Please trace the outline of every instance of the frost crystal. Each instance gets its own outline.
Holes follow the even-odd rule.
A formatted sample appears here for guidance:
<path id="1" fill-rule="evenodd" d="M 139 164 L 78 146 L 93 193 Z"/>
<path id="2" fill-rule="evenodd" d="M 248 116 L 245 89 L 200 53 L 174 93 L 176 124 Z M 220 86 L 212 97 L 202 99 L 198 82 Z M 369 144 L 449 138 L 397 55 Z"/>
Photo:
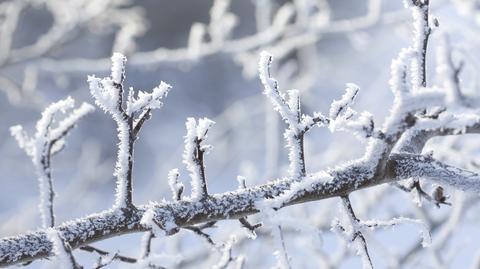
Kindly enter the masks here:
<path id="1" fill-rule="evenodd" d="M 186 123 L 187 133 L 184 140 L 185 146 L 183 157 L 183 162 L 190 173 L 192 192 L 191 199 L 195 201 L 201 200 L 208 195 L 203 161 L 204 153 L 208 153 L 209 145 L 204 145 L 203 142 L 207 137 L 207 133 L 209 129 L 215 122 L 207 118 L 199 119 L 198 124 L 194 118 L 188 118 Z"/>
<path id="2" fill-rule="evenodd" d="M 40 196 L 39 209 L 42 221 L 42 226 L 45 228 L 54 226 L 54 218 L 53 201 L 54 197 L 53 182 L 50 165 L 51 160 L 51 156 L 59 152 L 65 145 L 64 139 L 71 129 L 73 129 L 78 120 L 94 110 L 94 107 L 84 102 L 80 107 L 69 112 L 74 107 L 75 103 L 71 96 L 66 99 L 53 103 L 45 109 L 42 113 L 41 119 L 36 124 L 36 131 L 34 137 L 29 137 L 21 125 L 17 125 L 10 128 L 11 135 L 17 140 L 19 147 L 23 149 L 31 159 L 36 171 L 38 177 Z M 64 119 L 54 126 L 59 113 L 68 114 Z"/>
<path id="3" fill-rule="evenodd" d="M 125 69 L 126 57 L 119 53 L 114 53 L 111 59 L 112 61 L 111 76 L 101 79 L 94 76 L 89 76 L 88 80 L 91 94 L 94 98 L 96 104 L 111 115 L 117 125 L 119 143 L 114 175 L 117 177 L 116 186 L 116 198 L 114 208 L 124 208 L 132 205 L 132 181 L 133 157 L 133 144 L 137 137 L 138 132 L 142 125 L 150 116 L 150 110 L 160 108 L 162 104 L 161 100 L 165 97 L 170 90 L 171 86 L 162 81 L 159 86 L 154 88 L 151 93 L 140 91 L 136 98 L 132 88 L 130 88 L 125 103 L 123 93 L 123 81 L 125 77 Z M 126 109 L 123 108 L 126 102 Z"/>

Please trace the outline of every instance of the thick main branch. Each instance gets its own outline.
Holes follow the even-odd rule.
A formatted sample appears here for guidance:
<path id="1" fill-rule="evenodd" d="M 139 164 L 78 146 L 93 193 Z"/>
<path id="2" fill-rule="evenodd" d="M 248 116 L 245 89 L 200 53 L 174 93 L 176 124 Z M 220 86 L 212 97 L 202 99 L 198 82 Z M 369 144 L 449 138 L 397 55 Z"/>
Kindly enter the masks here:
<path id="1" fill-rule="evenodd" d="M 406 154 L 392 154 L 387 163 L 385 177 L 359 178 L 355 171 L 362 171 L 366 167 L 354 167 L 329 171 L 336 176 L 331 181 L 314 183 L 310 189 L 300 193 L 291 200 L 285 206 L 330 198 L 338 196 L 343 196 L 354 191 L 388 182 L 392 182 L 412 177 L 421 177 L 448 184 L 463 190 L 470 189 L 476 190 L 480 189 L 480 178 L 478 174 L 452 167 L 425 156 Z M 293 180 L 277 180 L 267 184 L 236 191 L 213 195 L 202 201 L 198 202 L 180 201 L 158 204 L 154 206 L 156 222 L 160 224 L 166 224 L 167 220 L 173 220 L 177 226 L 182 227 L 209 221 L 221 220 L 244 217 L 259 212 L 258 203 L 278 196 L 288 190 Z M 126 211 L 122 209 L 112 209 L 80 219 L 64 223 L 56 228 L 62 235 L 70 246 L 74 249 L 87 244 L 128 233 L 145 231 L 148 229 L 140 224 L 143 213 L 151 206 L 144 205 L 133 211 Z M 51 255 L 52 244 L 48 239 L 44 230 L 40 230 L 22 235 L 0 239 L 0 267 L 3 267 L 47 257 Z"/>

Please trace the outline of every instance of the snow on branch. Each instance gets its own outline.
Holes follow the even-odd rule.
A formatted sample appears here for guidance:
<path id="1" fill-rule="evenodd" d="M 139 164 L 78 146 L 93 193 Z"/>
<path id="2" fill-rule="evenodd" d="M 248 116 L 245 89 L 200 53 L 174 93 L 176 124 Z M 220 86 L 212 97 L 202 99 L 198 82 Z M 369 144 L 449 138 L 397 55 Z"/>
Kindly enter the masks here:
<path id="1" fill-rule="evenodd" d="M 205 172 L 204 155 L 210 150 L 211 146 L 203 143 L 207 137 L 207 133 L 210 128 L 215 122 L 207 118 L 198 119 L 198 124 L 194 118 L 188 118 L 186 123 L 187 133 L 184 140 L 185 146 L 183 157 L 183 162 L 186 166 L 188 171 L 190 172 L 192 192 L 191 197 L 192 200 L 197 201 L 208 198 L 207 182 Z"/>
<path id="2" fill-rule="evenodd" d="M 175 267 L 179 263 L 181 259 L 181 255 L 172 255 L 152 253 L 151 245 L 153 238 L 157 237 L 156 238 L 176 232 L 176 225 L 172 224 L 164 225 L 160 225 L 159 222 L 155 221 L 155 214 L 154 209 L 150 208 L 145 211 L 139 223 L 149 228 L 150 230 L 146 232 L 142 238 L 142 252 L 139 259 L 135 261 L 136 268 L 166 268 Z"/>
<path id="3" fill-rule="evenodd" d="M 360 114 L 361 115 L 356 118 L 357 112 L 351 108 L 360 89 L 358 86 L 352 83 L 347 83 L 345 93 L 340 100 L 336 100 L 331 103 L 329 114 L 329 127 L 330 131 L 342 130 L 351 132 L 360 139 L 367 138 L 377 135 L 375 132 L 375 127 L 373 117 L 370 113 L 365 111 Z"/>
<path id="4" fill-rule="evenodd" d="M 179 181 L 179 174 L 178 169 L 172 169 L 168 174 L 168 180 L 170 188 L 172 192 L 172 196 L 173 200 L 178 201 L 182 200 L 182 195 L 184 190 L 184 186 L 182 182 Z"/>
<path id="5" fill-rule="evenodd" d="M 147 210 L 151 210 L 146 220 L 154 220 L 160 229 L 175 232 L 176 227 L 184 227 L 216 220 L 238 218 L 257 213 L 264 209 L 260 204 L 289 190 L 292 182 L 288 180 L 277 180 L 266 184 L 232 192 L 211 195 L 208 199 L 201 201 L 189 201 L 185 200 L 144 205 L 138 205 L 136 210 L 127 218 L 120 209 L 112 209 L 59 225 L 56 229 L 62 232 L 66 241 L 73 249 L 100 240 L 132 232 L 144 232 L 152 228 L 148 225 L 140 223 Z M 281 207 L 312 201 L 325 199 L 344 195 L 360 189 L 374 186 L 390 182 L 396 182 L 413 177 L 422 177 L 436 183 L 448 184 L 453 187 L 476 193 L 480 192 L 480 175 L 449 166 L 433 159 L 418 155 L 392 153 L 386 164 L 389 172 L 385 175 L 375 175 L 372 170 L 369 177 L 360 181 L 350 180 L 358 176 L 357 172 L 366 169 L 376 169 L 361 163 L 354 163 L 350 169 L 339 167 L 329 172 L 333 177 L 329 180 L 316 178 L 314 173 L 309 188 L 297 193 Z M 20 235 L 0 239 L 0 266 L 6 266 L 43 258 L 52 255 L 51 242 L 45 237 L 45 229 Z M 469 182 L 465 185 L 460 183 Z"/>
<path id="6" fill-rule="evenodd" d="M 270 181 L 263 185 L 247 187 L 243 178 L 239 178 L 240 188 L 234 191 L 209 195 L 205 173 L 204 156 L 211 147 L 203 144 L 209 129 L 215 122 L 205 118 L 197 121 L 190 117 L 186 123 L 185 149 L 183 158 L 191 177 L 192 192 L 191 199 L 182 199 L 184 186 L 178 181 L 178 170 L 172 170 L 167 177 L 174 196 L 172 201 L 153 202 L 147 205 L 133 205 L 132 192 L 133 144 L 143 123 L 150 118 L 151 109 L 159 108 L 170 87 L 163 82 L 150 93 L 140 92 L 136 95 L 131 88 L 125 101 L 123 91 L 126 58 L 119 53 L 112 56 L 112 68 L 110 77 L 100 79 L 93 76 L 89 76 L 90 90 L 97 105 L 113 116 L 118 127 L 119 147 L 115 174 L 117 178 L 116 204 L 111 209 L 54 227 L 64 243 L 52 243 L 45 229 L 17 236 L 0 239 L 0 266 L 12 265 L 50 256 L 55 253 L 55 246 L 68 246 L 72 248 L 83 248 L 90 243 L 115 236 L 133 232 L 146 232 L 149 237 L 174 234 L 181 229 L 187 229 L 203 237 L 212 245 L 217 246 L 209 235 L 201 230 L 214 226 L 217 221 L 228 219 L 239 219 L 242 225 L 253 231 L 258 226 L 249 224 L 245 217 L 252 214 L 276 211 L 286 206 L 340 196 L 349 224 L 344 226 L 334 222 L 334 227 L 347 236 L 347 240 L 356 242 L 366 268 L 373 267 L 364 232 L 369 229 L 389 227 L 403 223 L 408 223 L 421 226 L 425 245 L 429 243 L 429 232 L 420 221 L 404 218 L 395 218 L 385 221 L 362 221 L 356 216 L 348 195 L 358 190 L 386 183 L 392 183 L 411 178 L 421 178 L 434 183 L 440 183 L 465 191 L 480 192 L 480 176 L 476 173 L 451 166 L 424 155 L 393 152 L 393 148 L 407 136 L 424 136 L 418 144 L 419 153 L 429 138 L 439 135 L 473 133 L 480 132 L 480 122 L 478 112 L 464 108 L 467 114 L 456 114 L 437 108 L 445 106 L 446 94 L 444 89 L 426 88 L 425 63 L 426 48 L 430 31 L 428 23 L 428 0 L 410 0 L 415 22 L 413 45 L 401 51 L 397 59 L 392 64 L 392 76 L 390 83 L 395 96 L 394 105 L 381 130 L 376 130 L 371 115 L 365 112 L 356 117 L 356 112 L 351 108 L 360 88 L 353 84 L 347 84 L 346 93 L 331 105 L 328 117 L 316 112 L 311 116 L 302 114 L 299 92 L 293 89 L 282 94 L 277 82 L 271 75 L 272 56 L 265 51 L 260 54 L 259 73 L 264 89 L 264 93 L 287 124 L 285 136 L 290 152 L 290 177 Z M 315 125 L 326 125 L 333 131 L 344 129 L 369 140 L 364 157 L 316 173 L 306 174 L 303 150 L 303 135 Z M 212 21 L 227 29 L 208 29 L 214 43 L 219 44 L 225 41 L 231 30 L 228 23 L 228 1 L 217 0 L 212 11 Z M 282 266 L 290 267 L 290 257 L 286 250 L 282 228 L 288 221 L 272 222 L 280 250 L 279 255 Z M 34 158 L 37 154 L 31 141 L 21 127 L 14 127 L 12 131 L 22 148 Z M 80 116 L 71 116 L 62 121 L 52 137 L 61 137 Z M 49 127 L 53 122 L 53 116 L 47 116 L 62 110 L 63 105 L 54 106 L 36 126 Z M 226 247 L 219 268 L 232 261 L 231 247 Z M 436 188 L 432 196 L 438 203 L 444 201 L 443 189 Z M 149 266 L 156 255 L 143 255 L 144 266 Z M 56 148 L 52 147 L 50 152 L 56 152 Z M 199 38 L 196 42 L 203 46 Z"/>
<path id="7" fill-rule="evenodd" d="M 421 220 L 402 217 L 397 217 L 399 218 L 395 218 L 388 220 L 384 221 L 380 220 L 374 220 L 360 221 L 361 226 L 368 228 L 372 230 L 376 228 L 391 228 L 398 225 L 403 224 L 410 224 L 414 225 L 419 228 L 422 240 L 422 247 L 428 247 L 431 245 L 432 241 L 431 235 L 428 226 L 423 222 Z"/>
<path id="8" fill-rule="evenodd" d="M 127 109 L 125 113 L 130 114 L 134 113 L 148 109 L 156 109 L 160 108 L 163 104 L 160 100 L 167 95 L 169 90 L 170 90 L 171 86 L 166 83 L 162 81 L 160 85 L 154 88 L 151 93 L 147 93 L 143 91 L 139 91 L 136 99 L 133 95 L 129 95 L 130 99 L 127 103 Z M 129 92 L 132 92 L 131 87 Z"/>
<path id="9" fill-rule="evenodd" d="M 96 104 L 111 115 L 117 125 L 119 144 L 116 166 L 114 175 L 117 177 L 116 197 L 114 207 L 119 208 L 129 208 L 133 206 L 132 196 L 133 151 L 134 143 L 144 122 L 150 118 L 152 109 L 158 109 L 164 104 L 160 101 L 168 94 L 171 86 L 162 81 L 159 86 L 155 87 L 151 93 L 140 91 L 136 98 L 132 88 L 129 89 L 128 95 L 126 100 L 124 100 L 124 86 L 126 57 L 119 53 L 114 53 L 111 58 L 112 64 L 110 77 L 102 78 L 97 78 L 93 76 L 88 77 L 90 92 L 94 99 Z"/>
<path id="10" fill-rule="evenodd" d="M 54 265 L 58 268 L 73 269 L 82 269 L 83 267 L 78 264 L 73 256 L 71 247 L 66 243 L 64 239 L 59 232 L 52 228 L 48 228 L 46 233 L 53 246 L 52 251 L 54 253 L 56 260 L 55 259 L 56 264 Z"/>
<path id="11" fill-rule="evenodd" d="M 411 68 L 412 76 L 412 85 L 415 90 L 421 87 L 427 87 L 426 72 L 426 57 L 428 41 L 431 32 L 431 28 L 429 24 L 429 0 L 404 0 L 405 6 L 411 10 L 414 22 L 413 23 L 413 43 L 411 47 L 413 55 Z"/>
<path id="12" fill-rule="evenodd" d="M 350 116 L 350 112 L 348 112 L 348 108 L 353 105 L 355 99 L 360 89 L 357 85 L 350 83 L 347 86 L 345 94 L 342 96 L 340 100 L 333 101 L 331 104 L 329 114 L 330 119 L 336 120 L 339 116 L 342 116 L 347 118 Z"/>
<path id="13" fill-rule="evenodd" d="M 175 220 L 172 216 L 165 218 L 160 222 L 156 220 L 158 215 L 154 209 L 157 204 L 151 202 L 148 208 L 145 212 L 140 220 L 140 224 L 148 228 L 152 232 L 154 236 L 159 237 L 159 236 L 172 234 L 177 232 L 177 226 Z"/>
<path id="14" fill-rule="evenodd" d="M 291 269 L 291 258 L 289 255 L 287 250 L 283 233 L 282 228 L 279 224 L 278 226 L 274 227 L 272 231 L 272 234 L 274 238 L 276 244 L 280 246 L 274 253 L 275 258 L 276 256 L 277 262 L 276 267 L 282 269 Z"/>
<path id="15" fill-rule="evenodd" d="M 79 108 L 73 109 L 75 104 L 74 100 L 70 97 L 53 103 L 43 111 L 41 119 L 37 121 L 35 134 L 32 138 L 26 133 L 21 125 L 17 125 L 10 128 L 10 133 L 14 136 L 18 143 L 19 147 L 23 149 L 31 159 L 35 169 L 38 179 L 40 195 L 39 207 L 43 228 L 52 227 L 55 225 L 54 206 L 54 198 L 55 194 L 53 186 L 53 180 L 51 174 L 51 157 L 55 154 L 62 150 L 65 145 L 64 139 L 70 130 L 74 128 L 77 122 L 87 114 L 93 111 L 94 107 L 84 102 Z M 57 122 L 59 113 L 66 114 L 63 120 Z"/>
<path id="16" fill-rule="evenodd" d="M 328 124 L 328 119 L 320 113 L 314 113 L 313 117 L 302 114 L 301 109 L 299 94 L 298 90 L 292 90 L 288 91 L 288 102 L 280 91 L 278 83 L 271 75 L 271 65 L 273 56 L 266 51 L 262 51 L 260 55 L 259 66 L 259 76 L 264 88 L 263 93 L 269 98 L 275 109 L 281 116 L 284 121 L 288 124 L 288 128 L 285 130 L 284 135 L 289 151 L 289 159 L 290 163 L 289 172 L 289 176 L 294 179 L 299 180 L 306 175 L 304 148 L 304 135 L 309 129 L 315 125 L 319 126 Z"/>
<path id="17" fill-rule="evenodd" d="M 349 226 L 342 225 L 337 219 L 332 222 L 332 230 L 339 232 L 344 235 L 347 241 L 354 242 L 357 244 L 357 254 L 362 257 L 363 268 L 373 268 L 373 264 L 369 253 L 366 239 L 363 232 L 380 228 L 387 228 L 402 224 L 413 224 L 420 227 L 422 239 L 423 239 L 422 244 L 425 248 L 431 245 L 431 237 L 427 226 L 422 221 L 403 217 L 395 218 L 385 221 L 374 220 L 362 221 L 356 215 L 353 209 L 352 205 L 348 196 L 342 196 L 341 198 L 344 211 L 349 223 Z"/>
<path id="18" fill-rule="evenodd" d="M 362 232 L 362 228 L 359 220 L 356 216 L 354 212 L 348 196 L 341 197 L 344 210 L 349 222 L 349 227 L 342 226 L 338 220 L 334 220 L 332 223 L 332 230 L 343 233 L 345 237 L 348 241 L 356 243 L 357 255 L 361 256 L 362 262 L 362 268 L 366 269 L 373 268 L 373 264 L 369 253 L 367 243 L 365 237 Z"/>
<path id="19" fill-rule="evenodd" d="M 231 236 L 229 240 L 221 246 L 221 256 L 217 263 L 210 268 L 215 269 L 226 269 L 233 263 L 235 267 L 233 268 L 242 268 L 244 261 L 245 258 L 241 255 L 237 257 L 234 257 L 232 253 L 232 248 L 235 243 L 236 243 L 236 239 L 235 236 Z"/>

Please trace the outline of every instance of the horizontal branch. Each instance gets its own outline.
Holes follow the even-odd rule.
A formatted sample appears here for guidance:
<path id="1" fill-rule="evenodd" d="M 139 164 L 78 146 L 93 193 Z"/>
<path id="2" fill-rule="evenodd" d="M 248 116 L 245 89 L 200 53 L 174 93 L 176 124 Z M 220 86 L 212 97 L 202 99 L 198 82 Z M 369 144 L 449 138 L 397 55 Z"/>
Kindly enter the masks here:
<path id="1" fill-rule="evenodd" d="M 292 180 L 283 179 L 250 188 L 213 195 L 204 200 L 194 202 L 188 201 L 178 201 L 138 206 L 136 209 L 111 209 L 87 217 L 64 223 L 56 228 L 68 244 L 74 249 L 94 242 L 129 233 L 146 231 L 148 228 L 139 223 L 146 210 L 152 208 L 155 213 L 155 220 L 161 227 L 171 227 L 173 222 L 174 226 L 181 227 L 212 221 L 231 219 L 236 219 L 259 212 L 259 203 L 267 199 L 277 197 L 291 187 Z M 343 196 L 357 190 L 389 182 L 393 182 L 412 177 L 421 177 L 449 185 L 464 190 L 478 191 L 480 187 L 480 176 L 475 173 L 449 166 L 427 156 L 407 154 L 392 154 L 388 160 L 384 177 L 357 178 L 370 167 L 359 163 L 350 165 L 346 170 L 344 166 L 327 172 L 335 176 L 329 181 L 312 181 L 312 187 L 293 196 L 284 206 L 325 199 L 338 196 Z M 47 236 L 45 229 L 20 235 L 0 239 L 0 267 L 4 267 L 48 257 L 52 255 L 52 245 Z M 311 174 L 310 178 L 315 179 L 315 174 Z"/>

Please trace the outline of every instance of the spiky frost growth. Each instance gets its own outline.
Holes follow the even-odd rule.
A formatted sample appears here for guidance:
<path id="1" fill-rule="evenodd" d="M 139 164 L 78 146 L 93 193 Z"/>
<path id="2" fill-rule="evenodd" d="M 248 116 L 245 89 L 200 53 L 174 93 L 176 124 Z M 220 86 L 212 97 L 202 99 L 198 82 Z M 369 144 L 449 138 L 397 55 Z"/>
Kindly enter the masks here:
<path id="1" fill-rule="evenodd" d="M 168 180 L 170 188 L 172 192 L 172 197 L 174 201 L 178 201 L 181 200 L 183 191 L 184 189 L 184 185 L 183 183 L 179 181 L 179 174 L 178 169 L 172 169 L 168 174 Z"/>
<path id="2" fill-rule="evenodd" d="M 237 241 L 236 237 L 232 235 L 227 242 L 223 244 L 220 248 L 221 254 L 221 256 L 217 263 L 212 266 L 212 269 L 225 269 L 230 267 L 228 266 L 234 263 L 236 269 L 242 262 L 243 265 L 243 261 L 244 257 L 242 256 L 234 257 L 232 253 L 232 250 L 233 246 Z"/>
<path id="3" fill-rule="evenodd" d="M 208 196 L 207 182 L 205 174 L 204 155 L 212 147 L 209 145 L 204 145 L 203 142 L 207 137 L 207 133 L 209 129 L 215 122 L 207 118 L 198 119 L 198 124 L 194 118 L 188 118 L 186 123 L 187 133 L 184 140 L 185 146 L 183 157 L 183 162 L 190 173 L 192 190 L 191 199 L 197 201 L 204 199 Z"/>
<path id="4" fill-rule="evenodd" d="M 79 266 L 74 257 L 72 253 L 71 247 L 66 243 L 64 239 L 59 232 L 52 228 L 48 228 L 46 233 L 48 238 L 53 244 L 53 252 L 55 256 L 55 265 L 57 268 L 74 269 L 81 269 L 84 267 Z"/>
<path id="5" fill-rule="evenodd" d="M 55 221 L 54 210 L 53 206 L 55 193 L 53 187 L 53 180 L 51 174 L 51 157 L 63 149 L 65 145 L 64 139 L 70 130 L 74 128 L 78 120 L 94 110 L 94 107 L 84 102 L 78 109 L 73 109 L 75 104 L 74 100 L 70 96 L 66 99 L 53 103 L 45 109 L 42 113 L 41 119 L 36 124 L 36 131 L 34 137 L 29 137 L 21 125 L 17 125 L 10 128 L 11 135 L 15 137 L 20 148 L 22 148 L 31 159 L 38 177 L 40 196 L 39 209 L 43 228 L 54 227 Z M 54 126 L 59 113 L 68 114 L 60 121 Z"/>
<path id="6" fill-rule="evenodd" d="M 426 78 L 426 54 L 429 36 L 431 32 L 431 28 L 429 24 L 429 0 L 405 0 L 404 3 L 405 7 L 411 10 L 413 18 L 413 41 L 410 49 L 412 52 L 412 61 L 411 65 L 412 81 L 413 90 L 416 91 L 420 87 L 427 87 Z"/>
<path id="7" fill-rule="evenodd" d="M 133 90 L 129 87 L 128 96 L 124 102 L 124 86 L 126 57 L 119 53 L 114 53 L 111 58 L 112 64 L 111 73 L 110 77 L 102 78 L 98 78 L 94 76 L 89 76 L 88 80 L 91 94 L 94 98 L 97 105 L 112 116 L 117 125 L 119 144 L 114 174 L 116 177 L 116 196 L 114 208 L 128 208 L 133 205 L 132 198 L 133 149 L 134 143 L 143 124 L 147 120 L 151 117 L 151 110 L 160 108 L 163 105 L 162 100 L 168 93 L 172 87 L 163 81 L 149 93 L 140 90 L 136 97 Z"/>
<path id="8" fill-rule="evenodd" d="M 342 225 L 338 219 L 334 219 L 332 223 L 332 230 L 342 235 L 346 241 L 355 243 L 357 253 L 362 259 L 363 268 L 373 268 L 373 264 L 368 249 L 368 247 L 364 232 L 380 228 L 390 228 L 402 224 L 412 224 L 417 226 L 421 229 L 422 243 L 423 248 L 431 245 L 431 237 L 427 226 L 423 222 L 419 220 L 401 217 L 388 220 L 387 221 L 375 220 L 361 221 L 356 215 L 353 209 L 352 205 L 348 196 L 343 196 L 341 199 L 343 211 L 344 211 L 348 221 L 348 225 Z"/>
<path id="9" fill-rule="evenodd" d="M 320 113 L 314 113 L 314 117 L 307 115 L 302 115 L 299 94 L 298 90 L 291 90 L 287 92 L 288 96 L 288 101 L 280 91 L 277 80 L 271 76 L 271 64 L 274 57 L 269 53 L 263 50 L 260 54 L 259 67 L 259 76 L 264 88 L 263 92 L 271 102 L 274 108 L 281 116 L 284 121 L 288 124 L 288 128 L 284 131 L 284 137 L 286 141 L 286 146 L 289 150 L 289 175 L 292 179 L 299 180 L 306 175 L 304 151 L 304 134 L 312 127 L 316 125 L 323 125 L 328 123 L 328 119 Z"/>

